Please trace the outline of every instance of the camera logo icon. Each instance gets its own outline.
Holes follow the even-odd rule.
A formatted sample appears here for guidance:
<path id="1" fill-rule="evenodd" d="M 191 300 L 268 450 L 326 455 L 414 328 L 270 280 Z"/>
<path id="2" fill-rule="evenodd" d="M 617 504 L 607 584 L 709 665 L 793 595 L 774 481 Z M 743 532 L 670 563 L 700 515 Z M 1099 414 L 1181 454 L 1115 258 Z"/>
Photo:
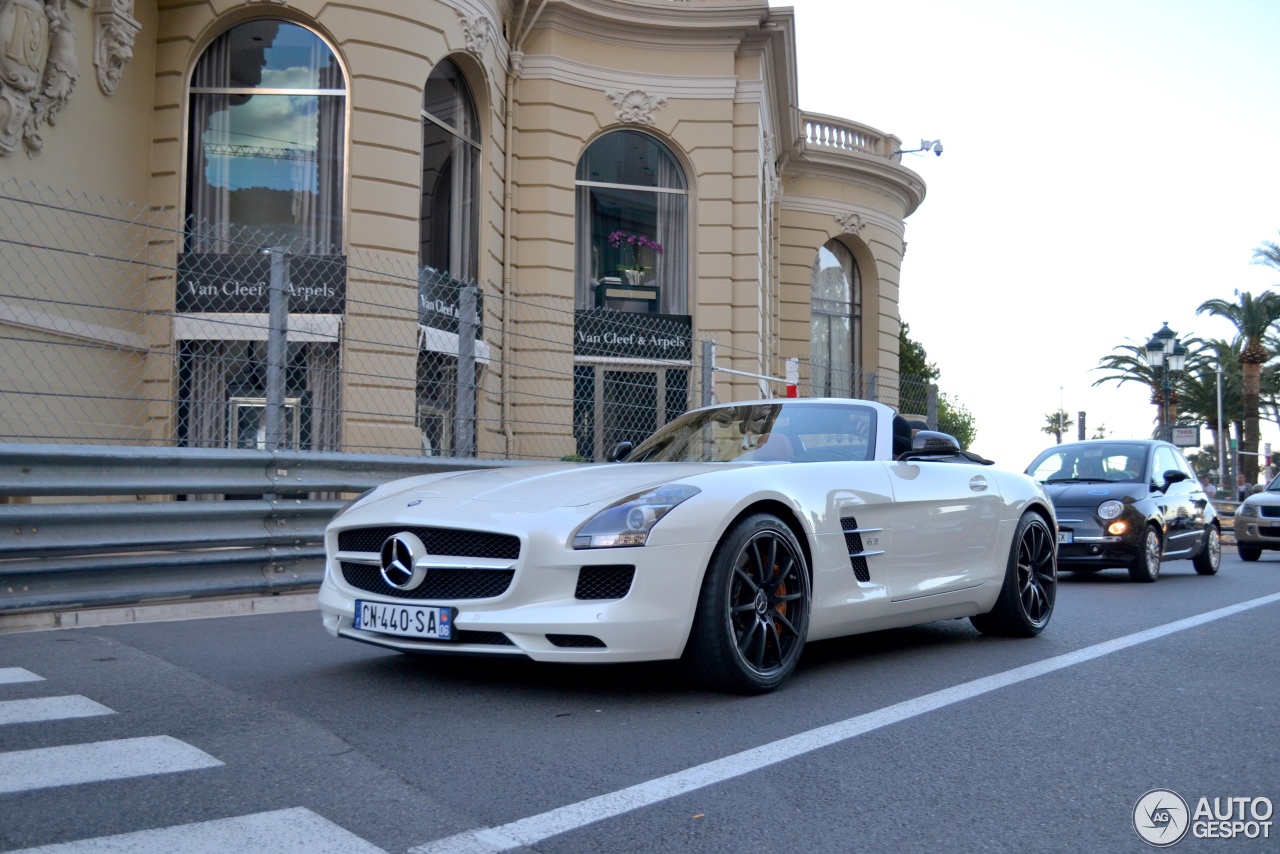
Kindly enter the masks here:
<path id="1" fill-rule="evenodd" d="M 1140 837 L 1149 844 L 1156 847 L 1169 847 L 1180 841 L 1186 835 L 1190 822 L 1190 815 L 1186 801 L 1174 791 L 1166 789 L 1153 789 L 1144 794 L 1135 805 L 1133 815 L 1134 828 Z"/>

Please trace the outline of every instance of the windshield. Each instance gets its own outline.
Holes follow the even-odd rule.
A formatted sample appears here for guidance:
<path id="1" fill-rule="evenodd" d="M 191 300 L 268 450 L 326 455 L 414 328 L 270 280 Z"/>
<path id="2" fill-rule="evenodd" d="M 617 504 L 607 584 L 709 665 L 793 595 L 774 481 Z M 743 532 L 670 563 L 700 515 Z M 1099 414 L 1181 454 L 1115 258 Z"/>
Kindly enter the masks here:
<path id="1" fill-rule="evenodd" d="M 1049 449 L 1041 453 L 1025 471 L 1039 481 L 1049 483 L 1074 482 L 1141 482 L 1146 478 L 1148 446 L 1134 443 L 1100 443 L 1083 445 L 1067 445 Z"/>
<path id="2" fill-rule="evenodd" d="M 876 413 L 871 407 L 855 404 L 780 402 L 732 405 L 689 412 L 667 424 L 643 442 L 626 458 L 626 462 L 742 462 L 746 461 L 795 462 L 834 460 L 870 460 L 874 458 Z"/>

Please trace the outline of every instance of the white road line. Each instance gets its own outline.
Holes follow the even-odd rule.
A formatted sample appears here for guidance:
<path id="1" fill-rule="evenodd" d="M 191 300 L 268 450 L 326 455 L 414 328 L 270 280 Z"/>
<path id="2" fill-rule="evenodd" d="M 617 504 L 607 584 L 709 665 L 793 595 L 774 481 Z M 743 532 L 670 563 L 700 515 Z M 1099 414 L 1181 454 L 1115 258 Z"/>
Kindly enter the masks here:
<path id="1" fill-rule="evenodd" d="M 114 710 L 79 695 L 0 701 L 0 725 L 18 723 L 25 723 L 114 714 Z"/>
<path id="2" fill-rule="evenodd" d="M 719 783 L 950 705 L 1258 607 L 1280 601 L 1278 593 L 1201 614 L 948 688 L 636 785 L 493 828 L 482 828 L 411 848 L 408 854 L 491 854 L 522 846 L 533 846 L 545 839 Z"/>
<path id="3" fill-rule="evenodd" d="M 276 854 L 387 854 L 382 850 L 305 808 L 294 808 L 249 815 L 26 849 L 11 854 L 151 854 L 155 852 L 182 852 L 186 854 L 224 854 L 231 851 L 264 851 Z"/>
<path id="4" fill-rule="evenodd" d="M 15 683 L 34 681 L 44 681 L 43 677 L 37 675 L 23 668 L 17 667 L 4 667 L 0 669 L 0 684 Z"/>
<path id="5" fill-rule="evenodd" d="M 0 794 L 60 786 L 193 770 L 221 766 L 222 762 L 190 745 L 169 736 L 154 736 L 0 753 Z"/>

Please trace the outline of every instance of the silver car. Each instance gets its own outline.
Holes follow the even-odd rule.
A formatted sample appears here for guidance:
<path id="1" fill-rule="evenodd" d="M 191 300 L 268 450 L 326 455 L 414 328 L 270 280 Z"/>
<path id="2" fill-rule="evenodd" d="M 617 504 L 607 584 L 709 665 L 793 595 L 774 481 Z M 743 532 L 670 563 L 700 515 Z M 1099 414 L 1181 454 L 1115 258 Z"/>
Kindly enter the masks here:
<path id="1" fill-rule="evenodd" d="M 1264 491 L 1251 494 L 1237 508 L 1234 519 L 1234 531 L 1239 557 L 1245 561 L 1257 561 L 1263 550 L 1280 550 L 1280 478 L 1276 478 Z"/>

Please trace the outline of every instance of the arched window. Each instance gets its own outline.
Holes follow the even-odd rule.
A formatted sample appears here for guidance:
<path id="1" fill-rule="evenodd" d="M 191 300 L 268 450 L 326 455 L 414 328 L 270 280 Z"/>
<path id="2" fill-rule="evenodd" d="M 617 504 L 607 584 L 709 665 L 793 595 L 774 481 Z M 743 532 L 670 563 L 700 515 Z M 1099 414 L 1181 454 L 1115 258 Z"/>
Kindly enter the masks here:
<path id="1" fill-rule="evenodd" d="M 265 244 L 283 246 L 300 255 L 339 255 L 342 242 L 346 94 L 344 75 L 332 50 L 317 35 L 300 25 L 264 18 L 234 26 L 211 43 L 194 68 L 189 95 L 189 150 L 186 211 L 190 222 L 188 252 L 255 253 Z"/>
<path id="2" fill-rule="evenodd" d="M 449 60 L 442 60 L 433 70 L 425 86 L 422 111 L 422 158 L 419 263 L 459 279 L 474 280 L 478 272 L 477 253 L 478 167 L 481 149 L 479 123 L 472 96 L 457 66 Z"/>
<path id="3" fill-rule="evenodd" d="M 446 59 L 436 64 L 425 84 L 421 116 L 422 132 L 419 261 L 419 321 L 424 331 L 418 360 L 417 411 L 425 455 L 468 453 L 474 440 L 474 387 L 478 376 L 463 376 L 457 337 L 464 285 L 475 285 L 479 270 L 478 255 L 479 169 L 481 150 L 480 124 L 470 89 L 456 64 Z M 483 323 L 476 328 L 478 337 L 483 335 Z"/>
<path id="4" fill-rule="evenodd" d="M 342 313 L 345 288 L 343 241 L 346 115 L 345 76 L 333 51 L 318 35 L 299 25 L 275 19 L 259 19 L 233 26 L 209 44 L 193 70 L 188 99 L 187 233 L 177 272 L 177 311 L 174 328 L 180 351 L 179 436 L 182 444 L 203 447 L 252 447 L 258 445 L 257 429 L 268 407 L 283 406 L 285 431 L 278 439 L 283 447 L 330 451 L 340 448 L 340 391 L 337 316 Z M 268 365 L 267 295 L 264 287 L 229 287 L 227 282 L 263 284 L 269 280 L 272 261 L 260 251 L 268 245 L 295 256 L 284 264 L 292 286 L 289 315 L 315 315 L 316 339 L 288 341 L 286 365 Z M 269 388 L 283 391 L 283 400 L 268 400 Z"/>
<path id="5" fill-rule="evenodd" d="M 861 286 L 858 268 L 851 252 L 839 241 L 828 241 L 818 252 L 811 271 L 811 331 L 812 395 L 817 396 L 850 397 L 860 387 L 856 375 L 860 342 Z"/>
<path id="6" fill-rule="evenodd" d="M 619 130 L 604 135 L 590 145 L 578 163 L 576 179 L 577 252 L 575 266 L 575 301 L 578 309 L 606 308 L 680 315 L 688 314 L 688 194 L 684 173 L 670 150 L 653 136 L 633 130 Z"/>

